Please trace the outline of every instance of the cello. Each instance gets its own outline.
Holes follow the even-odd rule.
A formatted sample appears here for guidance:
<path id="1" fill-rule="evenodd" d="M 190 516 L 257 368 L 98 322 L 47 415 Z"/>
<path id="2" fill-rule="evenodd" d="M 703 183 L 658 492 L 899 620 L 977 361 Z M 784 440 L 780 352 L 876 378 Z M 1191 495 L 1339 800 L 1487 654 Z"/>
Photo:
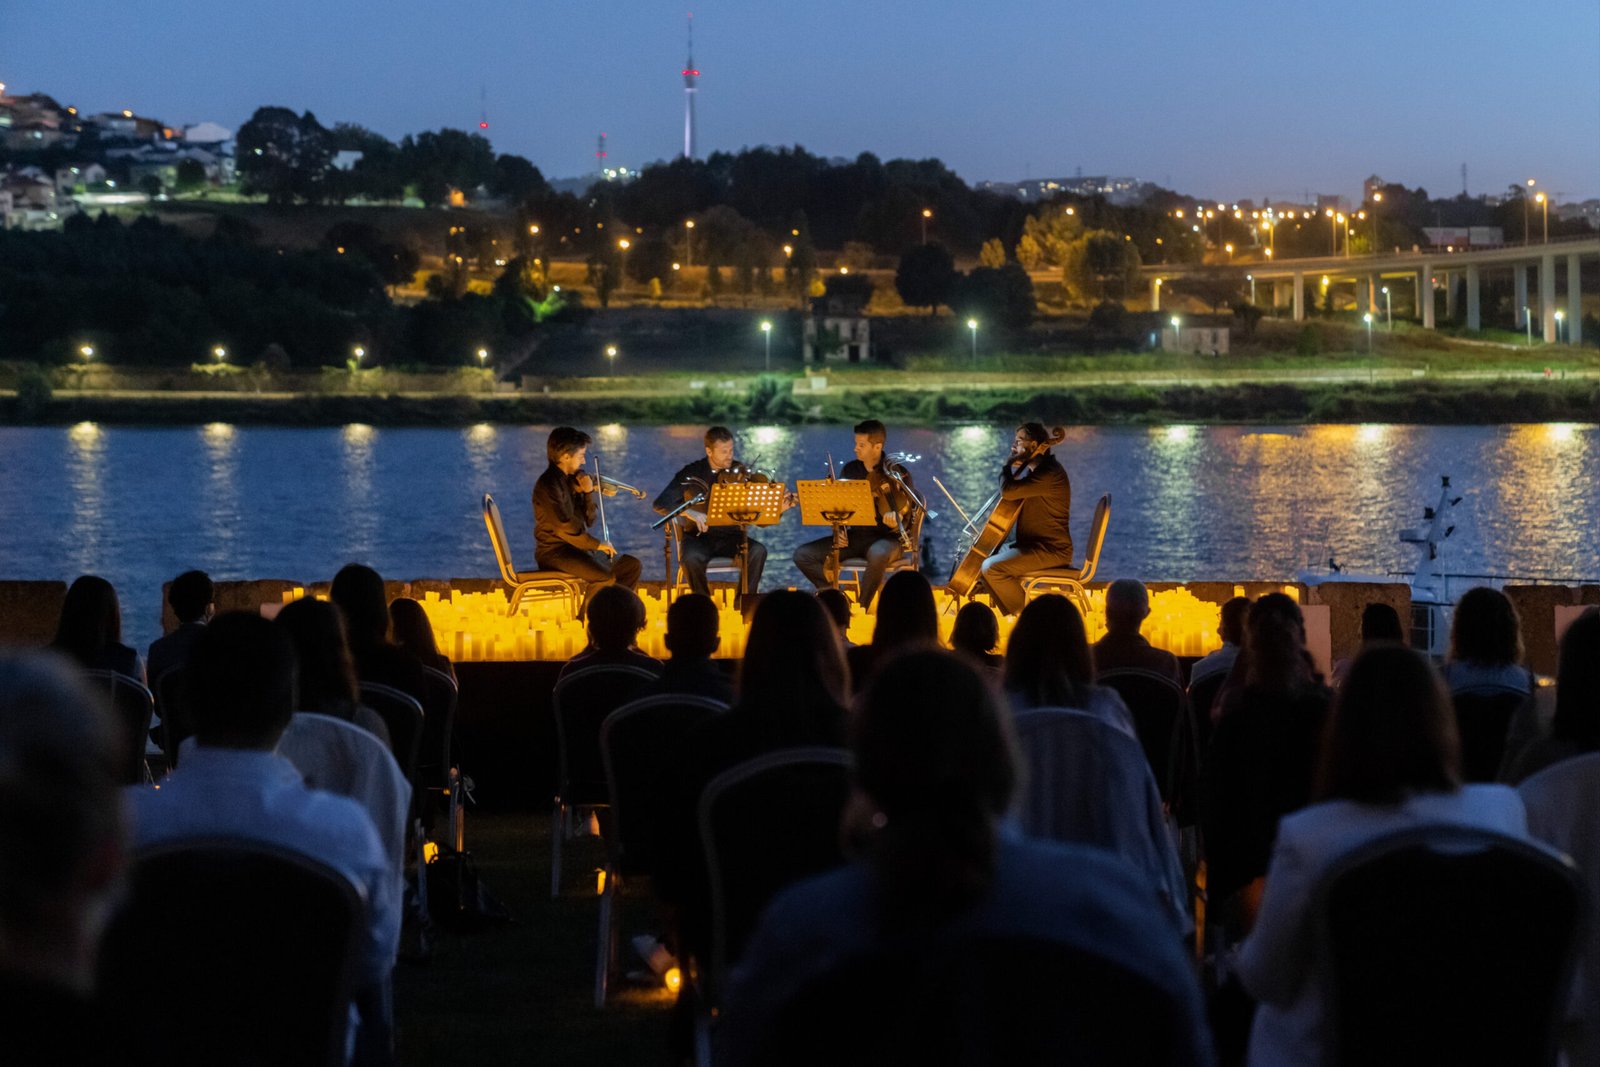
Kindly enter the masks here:
<path id="1" fill-rule="evenodd" d="M 968 596 L 981 577 L 983 561 L 1001 547 L 1016 521 L 1024 502 L 1020 500 L 1006 500 L 997 492 L 996 501 L 970 547 L 952 572 L 946 587 L 951 595 L 958 598 Z M 1035 443 L 1025 455 L 1008 457 L 1006 467 L 1026 467 L 1048 450 L 1065 439 L 1065 428 L 1058 426 L 1053 429 L 1048 440 Z"/>

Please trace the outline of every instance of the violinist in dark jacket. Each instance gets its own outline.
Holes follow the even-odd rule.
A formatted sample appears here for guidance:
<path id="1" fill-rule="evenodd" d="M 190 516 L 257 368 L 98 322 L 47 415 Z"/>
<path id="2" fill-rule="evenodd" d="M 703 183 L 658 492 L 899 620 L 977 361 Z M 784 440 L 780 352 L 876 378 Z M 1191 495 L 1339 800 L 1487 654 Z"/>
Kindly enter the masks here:
<path id="1" fill-rule="evenodd" d="M 1025 596 L 1022 581 L 1026 576 L 1051 568 L 1073 566 L 1073 544 L 1070 531 L 1071 490 L 1068 475 L 1050 448 L 1065 436 L 1059 428 L 1053 436 L 1042 424 L 1031 422 L 1017 427 L 1009 458 L 1001 470 L 999 491 L 1001 501 L 1021 501 L 1021 507 L 1014 525 L 1015 542 L 987 558 L 982 565 L 983 577 L 991 592 L 997 609 L 1003 614 L 1015 615 L 1024 607 Z"/>
<path id="2" fill-rule="evenodd" d="M 537 480 L 532 493 L 536 565 L 543 570 L 559 570 L 587 582 L 590 597 L 597 588 L 613 582 L 629 590 L 635 589 L 641 572 L 640 560 L 628 554 L 619 555 L 611 543 L 591 535 L 589 528 L 597 516 L 599 487 L 584 468 L 590 436 L 574 427 L 553 428 L 547 440 L 548 468 Z"/>
<path id="3" fill-rule="evenodd" d="M 653 502 L 654 510 L 663 516 L 685 502 L 703 494 L 709 499 L 710 486 L 722 478 L 740 478 L 750 473 L 750 468 L 734 457 L 734 435 L 726 426 L 711 426 L 704 435 L 705 456 L 682 467 Z M 710 595 L 706 574 L 707 565 L 713 557 L 735 558 L 740 546 L 740 529 L 736 526 L 708 526 L 705 500 L 682 512 L 676 520 L 681 526 L 679 558 L 690 588 L 695 594 Z M 752 536 L 748 541 L 746 588 L 752 594 L 757 593 L 767 555 L 767 548 Z"/>

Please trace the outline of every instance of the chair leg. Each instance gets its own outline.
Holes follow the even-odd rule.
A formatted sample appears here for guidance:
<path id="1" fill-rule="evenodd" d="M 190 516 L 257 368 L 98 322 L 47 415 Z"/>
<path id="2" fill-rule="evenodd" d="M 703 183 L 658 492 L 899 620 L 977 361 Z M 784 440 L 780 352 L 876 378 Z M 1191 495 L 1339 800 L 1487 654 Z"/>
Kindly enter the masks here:
<path id="1" fill-rule="evenodd" d="M 518 585 L 513 587 L 507 613 L 507 617 L 514 617 L 517 613 L 519 607 L 527 592 L 527 586 Z"/>
<path id="2" fill-rule="evenodd" d="M 616 875 L 608 866 L 605 870 L 605 884 L 599 904 L 594 1000 L 596 1009 L 604 1008 L 606 1002 L 609 968 L 613 953 L 614 938 L 612 926 L 613 922 L 613 905 Z"/>
<path id="3" fill-rule="evenodd" d="M 557 797 L 552 809 L 550 833 L 551 839 L 551 898 L 559 897 L 560 887 L 561 847 L 564 830 L 566 809 L 564 803 Z"/>

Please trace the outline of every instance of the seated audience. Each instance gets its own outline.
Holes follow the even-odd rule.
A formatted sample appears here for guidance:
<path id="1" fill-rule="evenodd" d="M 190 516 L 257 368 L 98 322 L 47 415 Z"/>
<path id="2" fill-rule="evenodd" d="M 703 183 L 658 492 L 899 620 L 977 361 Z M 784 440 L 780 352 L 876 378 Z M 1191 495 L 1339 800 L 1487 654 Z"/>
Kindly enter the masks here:
<path id="1" fill-rule="evenodd" d="M 343 613 L 349 643 L 360 682 L 386 685 L 419 699 L 424 691 L 419 659 L 390 641 L 391 622 L 383 579 L 374 569 L 358 564 L 349 564 L 339 571 L 331 584 L 330 599 Z"/>
<path id="2" fill-rule="evenodd" d="M 310 597 L 304 597 L 283 607 L 276 616 L 275 623 L 287 633 L 296 653 L 298 685 L 296 711 L 311 712 L 346 721 L 371 733 L 390 746 L 391 738 L 384 720 L 375 712 L 359 702 L 359 690 L 354 661 L 349 646 L 342 614 L 335 604 Z"/>
<path id="3" fill-rule="evenodd" d="M 1362 651 L 1333 704 L 1317 773 L 1316 803 L 1282 819 L 1255 927 L 1240 949 L 1236 968 L 1245 987 L 1259 1002 L 1250 1038 L 1249 1063 L 1262 1065 L 1317 1064 L 1325 1061 L 1321 1042 L 1325 978 L 1315 967 L 1312 901 L 1322 876 L 1341 856 L 1388 833 L 1428 823 L 1470 826 L 1527 837 L 1523 804 L 1514 791 L 1499 785 L 1462 785 L 1454 715 L 1447 691 L 1424 656 L 1399 646 L 1378 646 Z"/>
<path id="4" fill-rule="evenodd" d="M 708 950 L 710 901 L 698 826 L 698 802 L 704 786 L 720 772 L 768 752 L 796 746 L 843 746 L 849 676 L 836 629 L 818 600 L 808 594 L 786 589 L 766 594 L 756 608 L 739 672 L 735 706 L 693 730 L 663 762 L 671 770 L 665 780 L 656 837 L 664 846 L 655 884 L 658 894 L 677 910 L 680 947 L 703 954 Z"/>
<path id="5" fill-rule="evenodd" d="M 87 669 L 113 671 L 144 683 L 146 679 L 145 669 L 136 650 L 122 643 L 120 609 L 116 592 L 110 582 L 95 575 L 82 575 L 69 586 L 51 647 L 67 655 Z"/>
<path id="6" fill-rule="evenodd" d="M 1221 606 L 1218 633 L 1222 643 L 1220 647 L 1198 660 L 1190 670 L 1190 690 L 1214 675 L 1225 676 L 1233 667 L 1243 641 L 1244 628 L 1251 602 L 1247 597 L 1239 596 L 1230 599 Z M 1209 708 L 1195 708 L 1196 715 L 1209 715 Z"/>
<path id="7" fill-rule="evenodd" d="M 835 587 L 818 590 L 815 594 L 838 629 L 843 646 L 847 648 L 852 647 L 848 634 L 852 611 L 852 604 L 847 594 Z"/>
<path id="8" fill-rule="evenodd" d="M 846 817 L 845 839 L 859 843 L 860 858 L 850 866 L 791 886 L 771 903 L 733 980 L 723 1018 L 725 1063 L 760 1063 L 775 1050 L 762 1044 L 787 1001 L 824 983 L 842 967 L 888 952 L 904 953 L 912 970 L 896 979 L 911 984 L 922 978 L 915 954 L 935 966 L 966 939 L 977 937 L 1060 945 L 1133 972 L 1169 997 L 1174 1010 L 1164 1019 L 1179 1046 L 1166 1062 L 1208 1063 L 1209 1052 L 1198 984 L 1169 922 L 1162 916 L 1148 887 L 1122 860 L 1099 848 L 1022 839 L 1003 822 L 1019 782 L 1006 716 L 975 669 L 953 653 L 932 649 L 908 652 L 883 665 L 864 695 L 852 725 L 855 790 Z M 856 1017 L 881 1020 L 882 1033 L 827 1034 L 853 1047 L 885 1048 L 905 1020 L 867 1009 Z M 962 1051 L 983 1062 L 994 1049 L 968 1047 Z M 821 1016 L 811 1025 L 827 1028 L 831 1020 Z M 1057 1052 L 1069 1061 L 1075 1050 L 1063 1048 Z M 1142 1036 L 1128 1032 L 1128 1049 Z M 986 1032 L 980 1020 L 969 1033 Z"/>
<path id="9" fill-rule="evenodd" d="M 135 848 L 199 838 L 232 838 L 274 845 L 314 858 L 339 870 L 364 892 L 368 905 L 367 930 L 360 950 L 357 975 L 358 1003 L 387 1003 L 386 988 L 396 958 L 402 904 L 391 864 L 367 811 L 351 799 L 307 787 L 293 764 L 273 752 L 294 712 L 296 681 L 295 653 L 286 629 L 256 615 L 240 612 L 218 616 L 197 643 L 189 669 L 189 700 L 195 735 L 183 743 L 183 760 L 159 788 L 133 787 L 126 792 L 133 809 Z M 390 1026 L 386 1011 L 382 1017 L 363 1016 L 362 1027 L 378 1042 Z"/>
<path id="10" fill-rule="evenodd" d="M 732 678 L 710 658 L 719 646 L 719 611 L 714 601 L 705 594 L 688 593 L 678 595 L 668 609 L 665 642 L 670 654 L 659 679 L 640 690 L 639 696 L 682 694 L 706 697 L 730 704 L 733 698 Z"/>
<path id="11" fill-rule="evenodd" d="M 1406 644 L 1405 634 L 1398 613 L 1391 605 L 1384 603 L 1368 603 L 1363 609 L 1360 624 L 1360 645 L 1357 652 L 1375 644 Z M 1342 658 L 1333 664 L 1331 683 L 1336 688 L 1341 685 L 1353 661 L 1354 656 Z"/>
<path id="12" fill-rule="evenodd" d="M 5 1061 L 18 1064 L 104 1064 L 121 1062 L 115 1038 L 93 1000 L 98 944 L 104 919 L 117 898 L 124 859 L 124 812 L 115 772 L 120 746 L 115 723 L 98 694 L 90 692 L 65 658 L 41 653 L 0 653 L 0 857 L 0 983 L 0 1020 L 5 1026 Z"/>
<path id="13" fill-rule="evenodd" d="M 178 622 L 177 629 L 151 643 L 148 656 L 148 678 L 153 688 L 167 671 L 186 665 L 195 642 L 215 610 L 212 580 L 203 571 L 191 570 L 177 576 L 169 586 L 167 600 Z"/>
<path id="14" fill-rule="evenodd" d="M 994 651 L 999 642 L 999 626 L 993 610 L 987 605 L 977 601 L 969 601 L 957 613 L 950 640 L 952 649 L 965 655 L 977 665 L 998 673 L 1003 667 L 1004 659 Z"/>
<path id="15" fill-rule="evenodd" d="M 1572 621 L 1560 640 L 1556 687 L 1540 687 L 1535 700 L 1526 702 L 1512 724 L 1506 747 L 1506 760 L 1499 778 L 1517 784 L 1540 770 L 1571 757 L 1600 751 L 1600 609 L 1591 608 Z"/>
<path id="16" fill-rule="evenodd" d="M 1200 814 L 1208 861 L 1208 894 L 1214 906 L 1227 904 L 1229 896 L 1250 889 L 1239 901 L 1241 918 L 1250 914 L 1270 857 L 1279 818 L 1308 804 L 1330 694 L 1316 675 L 1306 648 L 1303 618 L 1297 604 L 1285 594 L 1275 593 L 1258 598 L 1247 615 L 1245 646 L 1239 661 L 1245 671 L 1219 695 L 1220 711 L 1201 770 Z"/>
<path id="17" fill-rule="evenodd" d="M 1058 594 L 1046 594 L 1027 603 L 1017 620 L 1009 639 L 1002 676 L 1004 690 L 1013 708 L 1059 707 L 1083 711 L 1136 738 L 1136 733 L 1130 712 L 1117 691 L 1094 684 L 1094 664 L 1082 618 L 1072 600 Z"/>
<path id="18" fill-rule="evenodd" d="M 425 611 L 420 603 L 410 597 L 399 597 L 389 604 L 389 610 L 395 643 L 424 665 L 455 678 L 453 665 L 449 658 L 439 651 L 432 626 Z"/>
<path id="19" fill-rule="evenodd" d="M 1106 589 L 1106 618 L 1107 632 L 1093 647 L 1095 670 L 1099 674 L 1114 670 L 1143 670 L 1162 675 L 1181 685 L 1182 677 L 1177 659 L 1172 653 L 1152 647 L 1140 632 L 1143 621 L 1150 613 L 1148 592 L 1142 583 L 1133 579 L 1116 579 Z"/>
<path id="20" fill-rule="evenodd" d="M 587 626 L 589 645 L 564 665 L 558 678 L 585 667 L 597 665 L 629 665 L 643 667 L 659 675 L 662 668 L 661 662 L 634 647 L 639 632 L 645 626 L 646 618 L 643 602 L 633 591 L 614 584 L 608 584 L 594 591 L 590 598 L 587 609 Z"/>
<path id="21" fill-rule="evenodd" d="M 1511 689 L 1527 694 L 1533 690 L 1533 675 L 1522 665 L 1523 649 L 1519 618 L 1512 603 L 1503 593 L 1489 587 L 1474 587 L 1462 596 L 1453 613 L 1449 655 L 1443 667 L 1443 676 L 1451 693 L 1485 689 Z"/>
<path id="22" fill-rule="evenodd" d="M 878 596 L 872 640 L 869 644 L 849 647 L 847 655 L 851 676 L 857 689 L 864 687 L 876 666 L 901 650 L 920 645 L 936 645 L 938 641 L 937 611 L 930 583 L 920 572 L 903 569 L 891 575 L 883 585 Z"/>

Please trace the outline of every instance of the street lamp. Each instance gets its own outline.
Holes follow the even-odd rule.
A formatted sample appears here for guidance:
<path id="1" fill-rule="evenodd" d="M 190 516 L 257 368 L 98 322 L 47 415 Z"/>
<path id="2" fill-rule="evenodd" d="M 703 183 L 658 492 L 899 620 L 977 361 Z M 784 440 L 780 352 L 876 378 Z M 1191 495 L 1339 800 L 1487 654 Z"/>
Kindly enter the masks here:
<path id="1" fill-rule="evenodd" d="M 226 361 L 227 351 L 225 347 L 221 345 L 215 345 L 212 350 L 212 354 L 219 363 Z"/>
<path id="2" fill-rule="evenodd" d="M 687 219 L 684 224 L 686 232 L 685 245 L 685 265 L 692 268 L 692 243 L 693 231 L 696 225 L 694 219 Z"/>
<path id="3" fill-rule="evenodd" d="M 772 324 L 770 320 L 763 320 L 760 324 L 760 328 L 764 335 L 765 343 L 765 371 L 770 374 L 771 368 L 771 342 Z"/>
<path id="4" fill-rule="evenodd" d="M 1389 287 L 1385 286 L 1380 290 L 1385 299 L 1386 311 L 1386 327 L 1389 332 L 1392 332 L 1392 298 Z"/>
<path id="5" fill-rule="evenodd" d="M 977 318 L 969 318 L 966 323 L 970 333 L 971 339 L 971 345 L 972 361 L 974 366 L 976 365 L 977 355 L 977 335 L 979 324 Z"/>
<path id="6" fill-rule="evenodd" d="M 615 362 L 618 354 L 618 347 L 614 344 L 606 346 L 605 354 L 608 359 L 608 376 L 613 375 Z"/>
<path id="7" fill-rule="evenodd" d="M 1531 321 L 1531 310 L 1528 305 L 1524 305 L 1522 308 L 1526 327 L 1527 337 L 1526 343 L 1530 348 L 1532 344 Z"/>
<path id="8" fill-rule="evenodd" d="M 1522 196 L 1524 208 L 1524 245 L 1530 243 L 1529 236 L 1529 199 L 1527 195 Z M 1535 178 L 1528 178 L 1525 183 L 1530 190 L 1537 184 Z"/>
<path id="9" fill-rule="evenodd" d="M 95 350 L 93 346 L 89 344 L 84 344 L 79 347 L 78 351 L 85 361 L 90 360 L 95 356 Z"/>
<path id="10" fill-rule="evenodd" d="M 480 367 L 485 366 L 489 355 L 487 348 L 481 347 L 477 349 L 477 356 L 480 361 Z"/>
<path id="11" fill-rule="evenodd" d="M 1172 351 L 1179 351 L 1181 348 L 1180 327 L 1180 317 L 1174 316 L 1169 320 L 1174 332 L 1173 345 Z"/>
<path id="12" fill-rule="evenodd" d="M 1558 309 L 1554 312 L 1556 343 L 1563 343 L 1563 332 L 1564 312 Z"/>
<path id="13" fill-rule="evenodd" d="M 921 228 L 922 244 L 927 245 L 927 228 L 929 220 L 933 217 L 933 211 L 929 208 L 923 208 L 921 212 Z"/>
<path id="14" fill-rule="evenodd" d="M 1368 343 L 1368 352 L 1371 356 L 1373 349 L 1373 325 L 1374 317 L 1370 311 L 1363 315 L 1363 320 L 1366 326 Z"/>
<path id="15" fill-rule="evenodd" d="M 1548 243 L 1548 198 L 1545 193 L 1541 191 L 1535 196 L 1535 201 L 1541 205 L 1542 209 L 1543 243 Z"/>
<path id="16" fill-rule="evenodd" d="M 1250 284 L 1250 303 L 1253 307 L 1256 303 L 1256 284 L 1252 273 L 1246 276 Z"/>
<path id="17" fill-rule="evenodd" d="M 1234 247 L 1232 243 L 1228 243 L 1223 247 L 1230 261 L 1234 250 Z"/>
<path id="18" fill-rule="evenodd" d="M 359 365 L 366 354 L 366 349 L 362 346 L 357 345 L 353 349 L 354 361 Z"/>

